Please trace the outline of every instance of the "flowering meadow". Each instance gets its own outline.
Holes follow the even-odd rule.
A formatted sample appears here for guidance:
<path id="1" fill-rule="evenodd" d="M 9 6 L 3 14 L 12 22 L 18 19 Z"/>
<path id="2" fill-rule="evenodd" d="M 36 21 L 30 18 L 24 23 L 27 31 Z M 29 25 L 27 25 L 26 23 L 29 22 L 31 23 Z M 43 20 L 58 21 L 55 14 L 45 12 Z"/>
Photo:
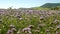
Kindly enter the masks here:
<path id="1" fill-rule="evenodd" d="M 12 9 L 0 9 L 0 34 L 60 34 L 60 11 L 58 10 L 26 10 Z"/>

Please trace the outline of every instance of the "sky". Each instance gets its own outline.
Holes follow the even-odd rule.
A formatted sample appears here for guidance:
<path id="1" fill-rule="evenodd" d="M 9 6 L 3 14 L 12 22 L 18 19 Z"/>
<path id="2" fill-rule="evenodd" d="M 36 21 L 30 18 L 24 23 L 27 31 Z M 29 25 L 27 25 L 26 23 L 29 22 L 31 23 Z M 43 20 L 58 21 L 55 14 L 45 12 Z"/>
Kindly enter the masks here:
<path id="1" fill-rule="evenodd" d="M 60 0 L 0 0 L 0 8 L 10 8 L 8 7 L 17 8 L 27 8 L 40 6 L 46 3 L 60 3 Z"/>

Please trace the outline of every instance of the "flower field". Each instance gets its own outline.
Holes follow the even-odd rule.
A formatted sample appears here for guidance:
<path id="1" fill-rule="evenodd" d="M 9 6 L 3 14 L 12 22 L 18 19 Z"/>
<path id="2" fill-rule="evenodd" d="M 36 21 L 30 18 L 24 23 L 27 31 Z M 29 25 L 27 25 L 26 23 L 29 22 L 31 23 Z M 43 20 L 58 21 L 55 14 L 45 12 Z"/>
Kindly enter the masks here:
<path id="1" fill-rule="evenodd" d="M 0 10 L 0 34 L 60 34 L 60 11 L 56 10 L 22 10 L 10 9 L 6 10 L 8 9 L 4 10 Z"/>

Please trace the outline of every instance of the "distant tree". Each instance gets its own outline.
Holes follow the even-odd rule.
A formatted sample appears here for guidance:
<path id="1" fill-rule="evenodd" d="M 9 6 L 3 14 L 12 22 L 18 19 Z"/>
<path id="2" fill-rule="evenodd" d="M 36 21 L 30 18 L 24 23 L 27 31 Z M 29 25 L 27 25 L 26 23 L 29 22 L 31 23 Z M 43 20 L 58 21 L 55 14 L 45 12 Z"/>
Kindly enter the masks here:
<path id="1" fill-rule="evenodd" d="M 53 8 L 49 8 L 52 10 L 59 10 L 59 7 L 51 7 Z"/>

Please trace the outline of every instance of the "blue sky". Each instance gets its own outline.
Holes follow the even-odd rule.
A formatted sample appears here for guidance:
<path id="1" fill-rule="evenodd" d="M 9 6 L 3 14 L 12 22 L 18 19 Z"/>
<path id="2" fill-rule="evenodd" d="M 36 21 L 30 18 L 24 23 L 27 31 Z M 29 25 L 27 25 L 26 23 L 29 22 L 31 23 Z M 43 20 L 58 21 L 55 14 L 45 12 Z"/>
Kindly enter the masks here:
<path id="1" fill-rule="evenodd" d="M 60 0 L 0 0 L 0 8 L 7 8 L 12 6 L 12 8 L 24 8 L 22 7 L 27 8 L 38 6 L 40 6 L 46 3 L 60 3 Z"/>

